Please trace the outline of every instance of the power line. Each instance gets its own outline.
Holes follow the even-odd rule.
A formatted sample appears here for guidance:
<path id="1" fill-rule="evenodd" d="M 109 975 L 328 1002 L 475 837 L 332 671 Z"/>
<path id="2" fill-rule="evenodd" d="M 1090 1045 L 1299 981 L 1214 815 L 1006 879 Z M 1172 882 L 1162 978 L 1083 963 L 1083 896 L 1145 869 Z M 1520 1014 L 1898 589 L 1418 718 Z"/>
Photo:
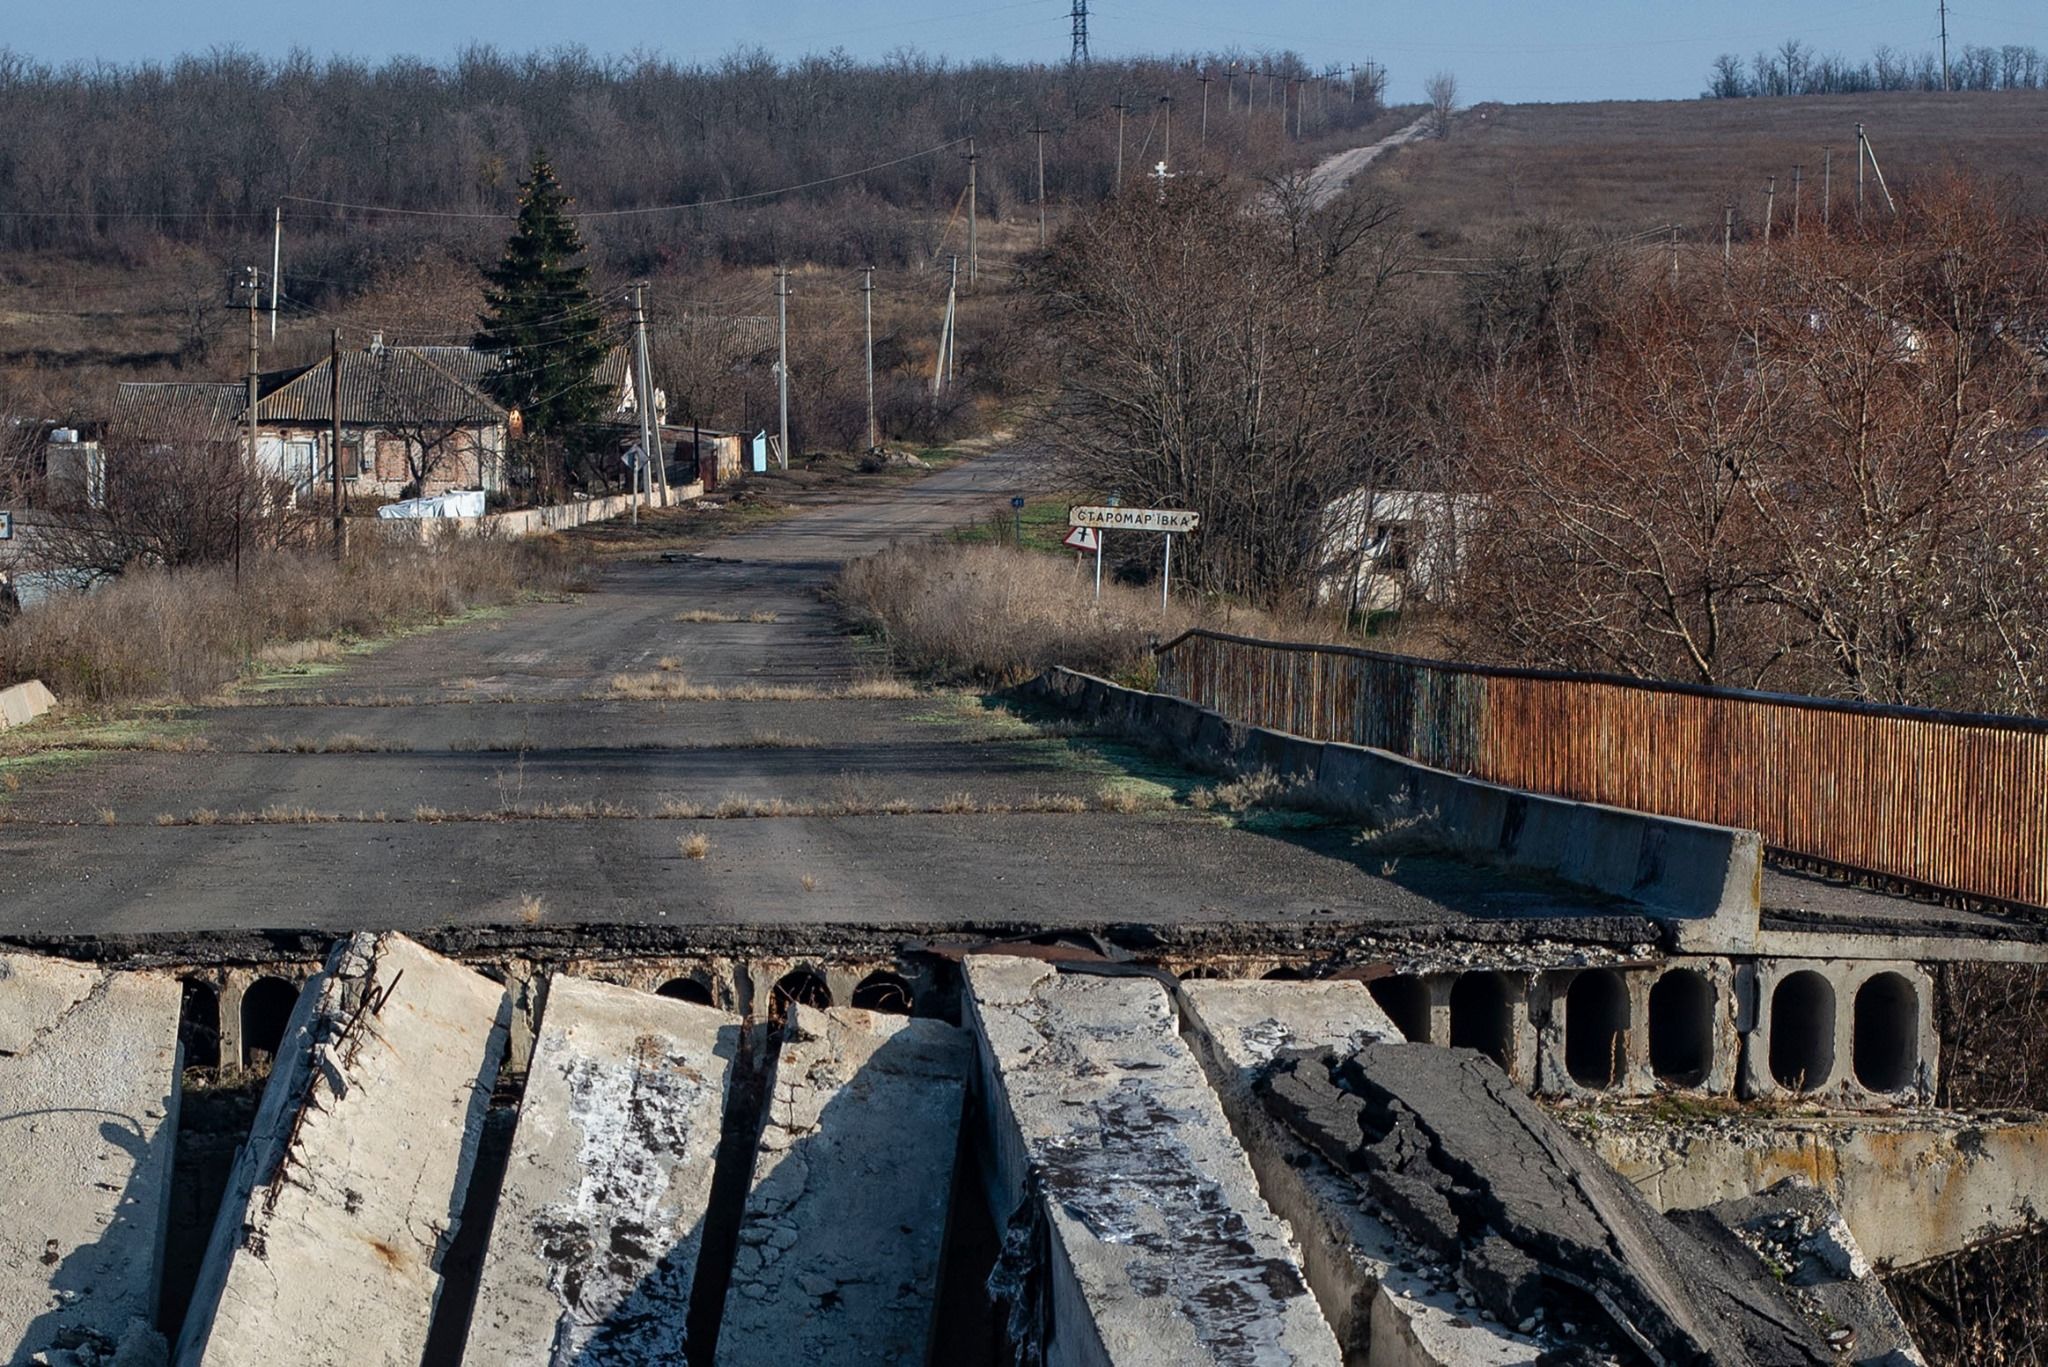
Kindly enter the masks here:
<path id="1" fill-rule="evenodd" d="M 582 219 L 613 218 L 657 213 L 686 211 L 742 203 L 799 192 L 845 181 L 943 152 L 970 140 L 963 136 L 914 152 L 857 169 L 797 184 L 730 197 L 656 206 L 578 212 L 572 216 Z M 473 220 L 506 220 L 515 218 L 517 213 L 419 209 L 351 202 L 295 195 L 282 195 L 283 201 L 335 208 L 425 217 Z"/>

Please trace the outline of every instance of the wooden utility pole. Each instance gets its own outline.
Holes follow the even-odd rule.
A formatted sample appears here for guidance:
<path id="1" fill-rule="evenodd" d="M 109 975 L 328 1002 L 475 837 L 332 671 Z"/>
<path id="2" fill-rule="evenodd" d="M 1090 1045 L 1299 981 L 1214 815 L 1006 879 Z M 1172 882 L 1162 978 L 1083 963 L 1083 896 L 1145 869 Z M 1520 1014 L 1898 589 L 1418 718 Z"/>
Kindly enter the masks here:
<path id="1" fill-rule="evenodd" d="M 1120 94 L 1118 101 L 1111 107 L 1118 115 L 1115 166 L 1113 185 L 1113 193 L 1120 193 L 1121 187 L 1123 160 L 1125 118 L 1130 108 L 1125 98 Z"/>
<path id="2" fill-rule="evenodd" d="M 777 365 L 779 416 L 779 462 L 784 470 L 789 469 L 788 404 L 789 382 L 787 340 L 787 321 L 788 273 L 786 268 L 778 267 L 776 273 L 776 295 L 778 303 L 778 361 Z"/>
<path id="3" fill-rule="evenodd" d="M 1773 174 L 1768 180 L 1766 191 L 1766 218 L 1764 228 L 1764 244 L 1767 250 L 1771 243 L 1773 227 L 1776 178 Z"/>
<path id="4" fill-rule="evenodd" d="M 1036 142 L 1036 200 L 1038 215 L 1038 245 L 1042 249 L 1046 246 L 1047 234 L 1045 199 L 1045 176 L 1044 137 L 1049 130 L 1035 124 L 1029 131 L 1034 135 Z"/>
<path id="5" fill-rule="evenodd" d="M 248 479 L 258 460 L 258 414 L 260 363 L 259 316 L 261 285 L 259 268 L 250 265 L 246 275 L 248 341 L 247 406 L 247 448 L 236 483 L 234 581 L 238 590 L 240 585 L 245 510 Z"/>
<path id="6" fill-rule="evenodd" d="M 969 287 L 973 290 L 978 280 L 978 258 L 977 173 L 978 157 L 974 138 L 969 136 L 966 157 L 967 171 L 968 225 L 968 259 Z"/>
<path id="7" fill-rule="evenodd" d="M 338 562 L 345 553 L 341 460 L 341 330 L 337 327 L 331 331 L 330 362 L 330 471 L 333 554 Z"/>
<path id="8" fill-rule="evenodd" d="M 872 305 L 874 267 L 870 266 L 865 269 L 865 279 L 863 287 L 864 304 L 866 396 L 869 444 L 870 452 L 879 448 L 874 383 Z"/>

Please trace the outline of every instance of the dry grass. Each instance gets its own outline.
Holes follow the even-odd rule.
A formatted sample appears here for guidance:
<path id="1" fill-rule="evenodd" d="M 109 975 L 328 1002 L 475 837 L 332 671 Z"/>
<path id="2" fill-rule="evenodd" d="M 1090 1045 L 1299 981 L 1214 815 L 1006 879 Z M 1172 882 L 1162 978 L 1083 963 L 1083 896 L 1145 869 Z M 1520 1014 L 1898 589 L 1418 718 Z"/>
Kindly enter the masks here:
<path id="1" fill-rule="evenodd" d="M 680 662 L 673 656 L 663 656 L 657 662 L 657 668 L 662 671 L 671 672 L 679 671 L 681 667 Z"/>
<path id="2" fill-rule="evenodd" d="M 734 612 L 700 609 L 692 609 L 677 614 L 671 619 L 675 622 L 687 624 L 720 623 L 724 624 L 747 623 L 765 624 L 779 622 L 779 614 L 772 611 L 756 611 L 743 614 Z"/>
<path id="3" fill-rule="evenodd" d="M 702 832 L 678 838 L 678 851 L 684 858 L 700 861 L 707 857 L 711 846 L 709 839 Z"/>
<path id="4" fill-rule="evenodd" d="M 896 666 L 942 680 L 1010 687 L 1056 664 L 1141 685 L 1152 681 L 1151 644 L 1197 625 L 1289 639 L 1333 639 L 1333 622 L 1281 620 L 1270 615 L 1179 600 L 1163 612 L 1156 590 L 1106 584 L 1099 605 L 1093 597 L 1093 578 L 1062 558 L 997 546 L 934 543 L 900 546 L 848 563 L 837 584 L 837 597 L 862 626 L 886 640 Z"/>
<path id="5" fill-rule="evenodd" d="M 806 874 L 801 877 L 800 881 L 803 890 L 808 893 L 816 890 L 817 886 L 817 879 L 812 874 Z"/>
<path id="6" fill-rule="evenodd" d="M 904 681 L 884 678 L 862 680 L 837 689 L 798 685 L 708 685 L 695 683 L 680 672 L 632 672 L 612 675 L 604 691 L 584 695 L 589 700 L 674 701 L 706 702 L 717 701 L 767 702 L 912 699 L 921 695 L 917 687 Z"/>
<path id="7" fill-rule="evenodd" d="M 423 547 L 368 537 L 339 569 L 325 553 L 245 556 L 240 586 L 229 567 L 132 571 L 89 593 L 58 595 L 0 628 L 0 684 L 39 676 L 62 698 L 90 702 L 203 699 L 238 677 L 249 660 L 274 668 L 303 668 L 339 659 L 341 639 L 372 639 L 397 630 L 443 621 L 480 606 L 508 602 L 535 591 L 562 591 L 581 581 L 582 561 L 554 537 L 520 540 L 452 539 Z"/>
<path id="8" fill-rule="evenodd" d="M 414 748 L 410 742 L 402 740 L 379 740 L 354 733 L 341 733 L 331 737 L 296 737 L 285 739 L 267 735 L 254 749 L 254 753 L 325 754 L 344 754 L 394 752 L 409 752 Z"/>
<path id="9" fill-rule="evenodd" d="M 522 923 L 529 926 L 538 925 L 544 918 L 545 910 L 543 901 L 540 897 L 530 894 L 520 896 L 518 915 Z"/>

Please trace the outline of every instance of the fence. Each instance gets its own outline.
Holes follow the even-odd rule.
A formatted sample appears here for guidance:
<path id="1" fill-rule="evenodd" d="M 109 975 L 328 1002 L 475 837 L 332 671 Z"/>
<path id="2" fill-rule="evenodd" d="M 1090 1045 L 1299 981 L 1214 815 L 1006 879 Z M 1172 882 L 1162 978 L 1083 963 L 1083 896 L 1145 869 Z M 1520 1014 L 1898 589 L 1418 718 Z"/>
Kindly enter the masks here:
<path id="1" fill-rule="evenodd" d="M 2048 720 L 1962 714 L 1572 674 L 1428 661 L 1356 649 L 1259 641 L 1197 630 L 1159 647 L 1160 689 L 1235 718 L 1309 737 L 1369 745 L 1503 785 L 1758 831 L 1774 850 L 1982 898 L 2048 907 Z"/>

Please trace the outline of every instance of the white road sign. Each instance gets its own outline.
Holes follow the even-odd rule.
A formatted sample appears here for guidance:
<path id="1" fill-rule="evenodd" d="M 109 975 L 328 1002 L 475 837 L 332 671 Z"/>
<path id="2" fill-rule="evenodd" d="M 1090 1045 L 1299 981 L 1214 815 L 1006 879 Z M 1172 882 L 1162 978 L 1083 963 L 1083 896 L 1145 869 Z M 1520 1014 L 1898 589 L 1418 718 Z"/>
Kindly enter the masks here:
<path id="1" fill-rule="evenodd" d="M 1200 515 L 1194 512 L 1174 510 L 1084 506 L 1070 508 L 1070 525 L 1095 529 L 1182 533 L 1192 532 L 1199 523 Z"/>
<path id="2" fill-rule="evenodd" d="M 1086 551 L 1095 551 L 1100 549 L 1100 536 L 1093 528 L 1076 526 L 1064 540 L 1064 545 Z"/>

